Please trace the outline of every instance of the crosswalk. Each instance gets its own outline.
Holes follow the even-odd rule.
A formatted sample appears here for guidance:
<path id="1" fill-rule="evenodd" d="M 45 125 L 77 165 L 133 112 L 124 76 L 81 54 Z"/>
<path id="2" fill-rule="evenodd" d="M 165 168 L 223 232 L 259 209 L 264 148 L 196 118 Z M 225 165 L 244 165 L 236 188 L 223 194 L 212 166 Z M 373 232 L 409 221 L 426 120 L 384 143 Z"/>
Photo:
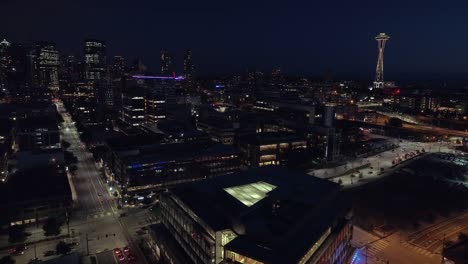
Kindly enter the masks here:
<path id="1" fill-rule="evenodd" d="M 401 243 L 402 246 L 406 248 L 411 249 L 413 251 L 426 256 L 432 256 L 433 254 L 429 251 L 424 249 L 411 244 L 405 241 Z"/>
<path id="2" fill-rule="evenodd" d="M 87 217 L 91 218 L 95 218 L 94 219 L 98 218 L 102 218 L 110 216 L 112 216 L 112 212 L 108 211 L 110 212 L 104 212 L 93 214 L 91 214 Z"/>
<path id="3" fill-rule="evenodd" d="M 386 241 L 382 239 L 377 241 L 376 241 L 367 245 L 367 246 L 363 248 L 364 252 L 364 254 L 368 256 L 369 257 L 374 257 L 378 255 L 378 253 L 379 253 L 384 250 L 389 246 L 389 242 Z"/>

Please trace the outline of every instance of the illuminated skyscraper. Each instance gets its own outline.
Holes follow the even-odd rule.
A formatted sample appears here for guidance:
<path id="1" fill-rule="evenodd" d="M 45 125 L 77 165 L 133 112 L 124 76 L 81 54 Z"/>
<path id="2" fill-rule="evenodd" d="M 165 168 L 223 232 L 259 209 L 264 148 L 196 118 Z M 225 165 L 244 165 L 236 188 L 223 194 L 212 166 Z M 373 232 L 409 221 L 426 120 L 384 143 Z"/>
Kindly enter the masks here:
<path id="1" fill-rule="evenodd" d="M 56 48 L 55 44 L 50 42 L 40 42 L 36 44 L 35 57 L 35 83 L 39 88 L 43 89 L 47 89 L 51 91 L 55 91 L 59 90 L 59 82 L 58 69 L 60 64 L 59 57 L 59 52 Z"/>
<path id="2" fill-rule="evenodd" d="M 164 76 L 171 76 L 173 73 L 174 72 L 173 59 L 171 55 L 168 50 L 164 49 L 161 52 L 161 74 Z"/>
<path id="3" fill-rule="evenodd" d="M 184 65 L 183 72 L 185 80 L 184 81 L 186 88 L 190 89 L 193 88 L 193 84 L 194 66 L 192 60 L 192 53 L 191 49 L 187 49 L 187 50 L 184 57 Z"/>
<path id="4" fill-rule="evenodd" d="M 114 79 L 118 79 L 122 77 L 125 73 L 125 67 L 126 69 L 125 61 L 124 57 L 120 56 L 116 56 L 115 55 L 114 60 L 112 67 L 112 78 Z"/>
<path id="5" fill-rule="evenodd" d="M 384 33 L 381 33 L 375 37 L 378 43 L 378 49 L 379 53 L 378 54 L 378 58 L 376 70 L 376 75 L 374 85 L 375 88 L 383 88 L 384 84 L 384 50 L 386 42 L 388 41 L 390 37 Z"/>
<path id="6" fill-rule="evenodd" d="M 84 53 L 85 71 L 85 75 L 84 77 L 86 81 L 94 81 L 99 80 L 103 78 L 105 73 L 106 55 L 106 45 L 104 41 L 102 41 L 91 39 L 86 39 L 84 43 Z"/>
<path id="7" fill-rule="evenodd" d="M 8 66 L 10 60 L 9 60 L 7 52 L 9 47 L 10 47 L 10 43 L 4 39 L 1 43 L 0 41 L 0 89 L 4 89 L 2 88 L 6 87 L 6 74 Z"/>
<path id="8" fill-rule="evenodd" d="M 191 49 L 187 49 L 187 50 L 184 57 L 184 74 L 186 79 L 192 76 L 194 72 L 194 68 L 192 60 L 192 53 Z"/>

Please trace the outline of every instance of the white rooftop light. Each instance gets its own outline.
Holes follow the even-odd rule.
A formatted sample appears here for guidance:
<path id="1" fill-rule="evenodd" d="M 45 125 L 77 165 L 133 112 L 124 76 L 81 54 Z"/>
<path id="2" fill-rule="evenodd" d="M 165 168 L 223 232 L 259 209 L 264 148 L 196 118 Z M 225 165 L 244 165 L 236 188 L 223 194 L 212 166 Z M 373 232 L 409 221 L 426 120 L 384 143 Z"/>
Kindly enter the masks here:
<path id="1" fill-rule="evenodd" d="M 276 188 L 276 186 L 270 184 L 262 181 L 258 182 L 244 185 L 243 185 L 226 188 L 224 190 L 239 201 L 245 205 L 249 207 L 253 205 L 261 200 L 267 196 L 265 195 Z"/>

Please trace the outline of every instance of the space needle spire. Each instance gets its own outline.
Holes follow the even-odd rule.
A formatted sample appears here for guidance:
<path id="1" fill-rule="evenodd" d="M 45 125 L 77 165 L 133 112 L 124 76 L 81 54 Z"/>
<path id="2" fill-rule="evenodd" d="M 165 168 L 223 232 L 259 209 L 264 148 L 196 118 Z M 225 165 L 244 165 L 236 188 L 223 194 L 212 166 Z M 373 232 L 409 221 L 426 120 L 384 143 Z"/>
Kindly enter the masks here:
<path id="1" fill-rule="evenodd" d="M 384 84 L 384 50 L 386 42 L 390 39 L 390 37 L 384 33 L 380 33 L 380 34 L 375 37 L 375 38 L 378 43 L 378 59 L 376 69 L 376 74 L 374 84 L 374 88 L 383 88 Z"/>

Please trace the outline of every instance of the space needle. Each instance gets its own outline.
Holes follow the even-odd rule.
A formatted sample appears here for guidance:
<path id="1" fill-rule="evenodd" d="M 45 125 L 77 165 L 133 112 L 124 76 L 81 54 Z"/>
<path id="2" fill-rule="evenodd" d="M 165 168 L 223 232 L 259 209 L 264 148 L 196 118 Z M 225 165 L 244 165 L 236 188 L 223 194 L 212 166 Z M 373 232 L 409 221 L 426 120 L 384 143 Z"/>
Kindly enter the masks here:
<path id="1" fill-rule="evenodd" d="M 375 37 L 375 38 L 378 43 L 378 59 L 376 69 L 376 74 L 374 84 L 374 88 L 383 88 L 384 84 L 384 50 L 386 42 L 390 39 L 390 37 L 384 33 L 380 33 L 380 34 Z"/>

